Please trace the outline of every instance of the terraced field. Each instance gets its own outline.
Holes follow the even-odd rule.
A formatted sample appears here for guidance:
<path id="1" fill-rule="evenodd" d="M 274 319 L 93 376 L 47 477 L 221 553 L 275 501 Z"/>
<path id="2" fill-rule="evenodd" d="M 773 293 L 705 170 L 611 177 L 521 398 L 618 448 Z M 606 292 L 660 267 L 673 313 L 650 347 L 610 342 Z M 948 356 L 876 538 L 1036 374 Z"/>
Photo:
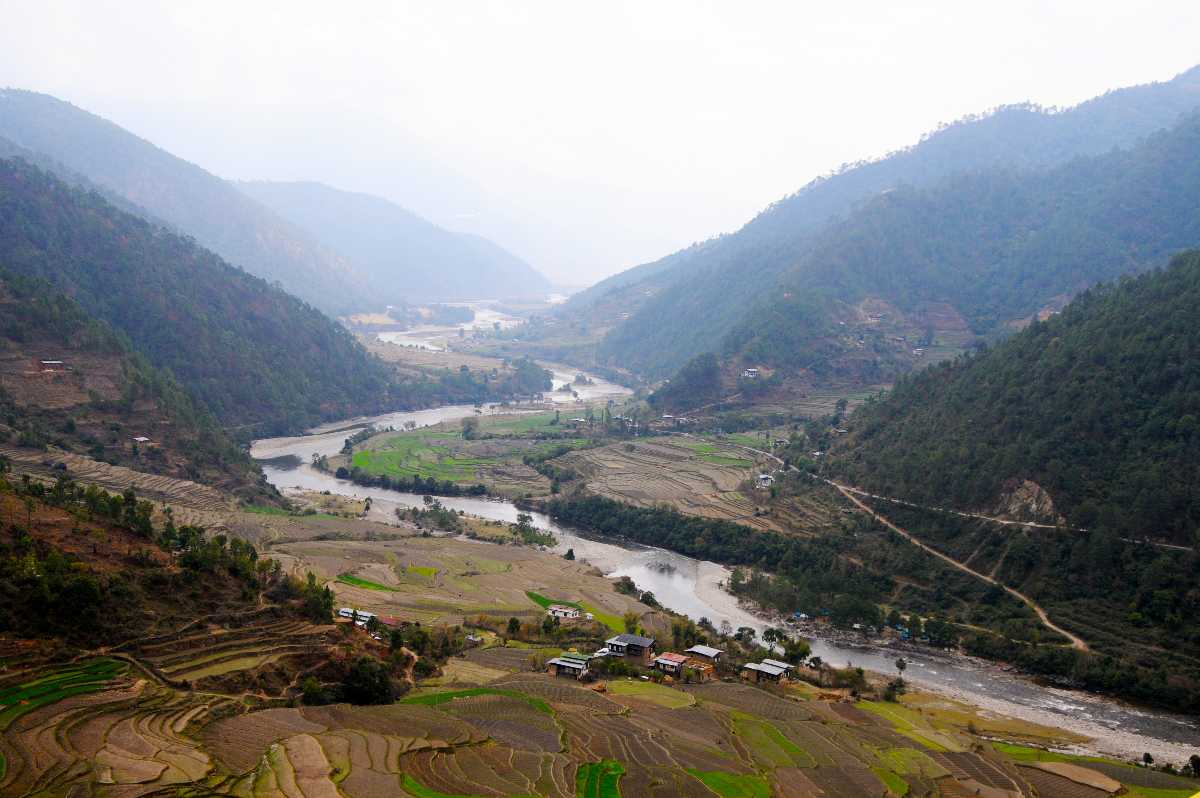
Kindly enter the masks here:
<path id="1" fill-rule="evenodd" d="M 331 798 L 486 796 L 541 796 L 552 797 L 677 796 L 849 798 L 900 796 L 1086 797 L 1111 794 L 1093 786 L 1162 776 L 1174 787 L 1189 781 L 1115 764 L 1047 754 L 1047 763 L 1032 749 L 996 750 L 955 729 L 938 727 L 925 714 L 897 715 L 907 726 L 903 730 L 883 715 L 819 701 L 802 702 L 744 684 L 709 683 L 684 690 L 635 682 L 633 691 L 610 684 L 613 696 L 543 674 L 509 675 L 477 689 L 421 693 L 389 706 L 280 707 L 253 711 L 227 697 L 173 689 L 141 675 L 140 668 L 102 657 L 22 679 L 0 681 L 1 752 L 9 766 L 0 781 L 0 795 L 148 795 Z M 145 654 L 166 670 L 185 660 L 167 653 L 172 643 L 186 646 L 192 635 L 147 643 Z M 225 633 L 231 643 L 269 633 L 262 618 Z M 307 630 L 279 625 L 271 632 L 282 641 Z M 1143 794 L 1178 796 L 1182 793 L 1158 783 Z M 950 742 L 926 747 L 904 732 Z M 1099 770 L 1129 771 L 1127 781 Z M 190 668 L 203 667 L 206 653 Z"/>
<path id="2" fill-rule="evenodd" d="M 640 440 L 635 443 L 620 443 L 570 453 L 554 460 L 555 464 L 574 470 L 583 476 L 590 491 L 609 498 L 640 506 L 653 506 L 667 504 L 681 512 L 702 517 L 735 520 L 761 529 L 777 528 L 776 522 L 755 515 L 756 503 L 753 495 L 742 492 L 741 487 L 761 470 L 752 455 L 732 444 L 675 436 Z"/>

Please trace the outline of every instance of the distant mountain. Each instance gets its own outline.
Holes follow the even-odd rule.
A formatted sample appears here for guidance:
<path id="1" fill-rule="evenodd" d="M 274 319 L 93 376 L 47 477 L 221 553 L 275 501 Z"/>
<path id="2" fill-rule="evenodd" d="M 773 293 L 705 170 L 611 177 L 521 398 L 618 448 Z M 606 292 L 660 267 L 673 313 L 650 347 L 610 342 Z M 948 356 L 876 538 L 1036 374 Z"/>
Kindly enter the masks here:
<path id="1" fill-rule="evenodd" d="M 1034 315 L 1051 312 L 1094 283 L 1154 267 L 1179 251 L 1200 244 L 1200 113 L 1171 129 L 1154 134 L 1132 149 L 1077 159 L 1045 171 L 991 171 L 952 178 L 931 189 L 902 188 L 873 199 L 814 238 L 766 299 L 757 303 L 727 335 L 718 353 L 737 364 L 774 367 L 821 383 L 844 379 L 866 383 L 887 380 L 922 363 L 933 349 L 954 340 L 960 346 L 978 336 L 993 338 L 1017 328 Z"/>
<path id="2" fill-rule="evenodd" d="M 1131 146 L 1150 133 L 1170 126 L 1200 105 L 1200 70 L 1199 66 L 1170 81 L 1114 91 L 1064 111 L 1049 111 L 1030 105 L 1010 106 L 939 129 L 912 147 L 879 160 L 847 166 L 833 176 L 816 180 L 795 194 L 774 204 L 740 230 L 607 279 L 571 299 L 562 311 L 567 317 L 592 315 L 592 327 L 611 328 L 598 350 L 598 361 L 629 368 L 651 377 L 665 377 L 698 353 L 719 350 L 722 340 L 755 308 L 773 295 L 781 279 L 811 252 L 815 238 L 833 221 L 850 217 L 864 201 L 888 191 L 932 187 L 956 175 L 999 170 L 1035 171 L 1053 167 L 1081 156 L 1097 155 Z"/>
<path id="3" fill-rule="evenodd" d="M 227 263 L 191 241 L 114 207 L 98 195 L 75 188 L 18 159 L 0 160 L 0 264 L 13 273 L 44 280 L 79 304 L 87 314 L 116 328 L 157 367 L 168 371 L 223 422 L 241 432 L 296 429 L 316 421 L 393 408 L 400 399 L 388 368 L 367 353 L 343 327 L 282 290 Z"/>
<path id="4" fill-rule="evenodd" d="M 12 89 L 0 89 L 0 137 L 9 141 L 0 145 L 0 154 L 13 155 L 32 150 L 38 157 L 34 162 L 74 184 L 82 178 L 129 203 L 124 210 L 139 209 L 147 216 L 170 225 L 235 265 L 269 281 L 278 282 L 294 294 L 331 313 L 344 313 L 374 307 L 373 296 L 345 259 L 221 179 L 165 151 L 110 122 L 48 95 Z"/>
<path id="5" fill-rule="evenodd" d="M 241 190 L 313 236 L 316 240 L 346 256 L 370 287 L 371 296 L 379 303 L 398 304 L 412 300 L 465 300 L 543 294 L 550 290 L 550 283 L 527 263 L 489 240 L 475 235 L 448 231 L 387 200 L 366 194 L 346 192 L 316 182 L 246 182 L 237 184 Z"/>
<path id="6" fill-rule="evenodd" d="M 128 341 L 106 324 L 92 319 L 75 303 L 43 281 L 8 273 L 0 273 L 0 440 L 14 446 L 40 448 L 50 446 L 141 471 L 203 481 L 248 497 L 265 490 L 258 467 L 221 430 L 217 421 L 169 375 L 132 350 Z"/>

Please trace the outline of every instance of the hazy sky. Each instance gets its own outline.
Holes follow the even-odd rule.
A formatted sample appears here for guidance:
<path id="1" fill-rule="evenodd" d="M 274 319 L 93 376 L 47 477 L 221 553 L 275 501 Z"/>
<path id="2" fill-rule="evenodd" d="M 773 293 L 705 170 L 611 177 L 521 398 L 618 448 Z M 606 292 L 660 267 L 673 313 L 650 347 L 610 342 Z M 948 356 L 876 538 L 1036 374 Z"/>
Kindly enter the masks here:
<path id="1" fill-rule="evenodd" d="M 0 0 L 0 84 L 48 92 L 91 110 L 226 178 L 313 179 L 388 197 L 444 226 L 486 234 L 561 282 L 579 285 L 743 224 L 763 207 L 840 164 L 905 146 L 938 124 L 1003 103 L 1030 100 L 1049 105 L 1070 105 L 1111 88 L 1169 78 L 1200 61 L 1200 2 L 862 2 L 531 2 L 200 2 Z"/>

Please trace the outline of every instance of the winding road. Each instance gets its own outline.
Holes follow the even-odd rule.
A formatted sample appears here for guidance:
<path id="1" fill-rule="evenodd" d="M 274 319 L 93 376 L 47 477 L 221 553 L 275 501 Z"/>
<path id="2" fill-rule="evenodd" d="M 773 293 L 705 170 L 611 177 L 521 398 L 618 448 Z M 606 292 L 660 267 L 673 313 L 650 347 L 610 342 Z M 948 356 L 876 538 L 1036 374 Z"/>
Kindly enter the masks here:
<path id="1" fill-rule="evenodd" d="M 867 505 L 860 497 L 879 499 L 915 507 L 921 506 L 907 502 L 879 496 L 812 474 L 808 476 L 827 484 L 835 489 L 854 505 L 891 530 L 897 533 L 914 545 L 951 566 L 986 583 L 1002 589 L 1031 608 L 1044 625 L 1069 640 L 1072 648 L 1082 651 L 1090 651 L 1088 644 L 1081 638 L 1054 623 L 1044 608 L 1028 596 L 988 575 L 982 573 L 926 544 Z M 1009 525 L 1039 527 L 1053 529 L 1061 528 L 1051 525 L 1010 521 L 938 508 L 927 508 Z M 771 453 L 748 446 L 739 447 L 766 457 L 795 473 L 804 473 L 793 466 L 789 466 L 779 457 Z"/>

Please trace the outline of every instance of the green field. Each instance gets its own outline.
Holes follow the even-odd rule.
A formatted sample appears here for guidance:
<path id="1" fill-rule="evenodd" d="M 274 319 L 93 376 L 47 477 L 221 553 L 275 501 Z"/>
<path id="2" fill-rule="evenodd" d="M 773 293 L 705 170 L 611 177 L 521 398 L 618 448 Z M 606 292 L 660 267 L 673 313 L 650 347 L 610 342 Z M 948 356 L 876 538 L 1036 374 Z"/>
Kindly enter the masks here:
<path id="1" fill-rule="evenodd" d="M 763 777 L 756 775 L 739 775 L 716 771 L 702 771 L 689 768 L 688 773 L 703 782 L 708 789 L 722 798 L 770 798 L 771 794 L 770 787 Z"/>
<path id="2" fill-rule="evenodd" d="M 624 632 L 624 626 L 623 619 L 615 614 L 602 611 L 590 604 L 557 599 L 551 599 L 533 591 L 526 591 L 527 597 L 544 609 L 553 604 L 559 604 L 572 607 L 592 614 L 594 618 L 615 633 L 619 634 Z"/>
<path id="3" fill-rule="evenodd" d="M 349 464 L 373 475 L 387 475 L 393 477 L 421 477 L 466 484 L 479 482 L 487 471 L 509 463 L 519 463 L 527 455 L 544 455 L 561 446 L 580 447 L 588 442 L 582 438 L 534 440 L 540 434 L 554 434 L 563 428 L 552 424 L 554 414 L 539 413 L 513 416 L 480 417 L 480 430 L 475 440 L 465 440 L 460 428 L 443 425 L 408 432 L 392 433 L 371 440 L 366 446 L 370 447 L 354 453 Z"/>
<path id="4" fill-rule="evenodd" d="M 625 768 L 621 763 L 614 760 L 603 760 L 599 762 L 585 763 L 579 766 L 576 775 L 576 792 L 577 798 L 620 798 L 619 779 L 625 772 Z"/>
<path id="5" fill-rule="evenodd" d="M 671 709 L 679 709 L 692 706 L 696 703 L 692 695 L 651 681 L 629 680 L 614 680 L 609 682 L 608 691 L 616 695 L 632 696 Z"/>
<path id="6" fill-rule="evenodd" d="M 337 576 L 337 581 L 342 583 L 361 588 L 372 590 L 390 592 L 394 592 L 395 588 L 358 577 L 350 574 L 344 573 Z"/>
<path id="7" fill-rule="evenodd" d="M 55 703 L 66 697 L 99 691 L 114 679 L 127 672 L 128 666 L 123 661 L 107 658 L 98 658 L 85 663 L 56 670 L 40 678 L 0 691 L 0 731 L 4 731 L 17 719 L 40 707 Z"/>
<path id="8" fill-rule="evenodd" d="M 753 468 L 755 464 L 753 460 L 733 455 L 728 447 L 708 442 L 682 438 L 675 442 L 680 442 L 695 453 L 700 460 L 714 464 L 742 468 Z"/>
<path id="9" fill-rule="evenodd" d="M 548 703 L 540 699 L 512 690 L 489 688 L 473 688 L 462 690 L 433 693 L 405 698 L 399 703 L 429 706 L 437 706 L 461 698 L 484 695 L 499 695 L 517 699 L 523 701 L 544 714 L 553 715 L 553 711 Z"/>

